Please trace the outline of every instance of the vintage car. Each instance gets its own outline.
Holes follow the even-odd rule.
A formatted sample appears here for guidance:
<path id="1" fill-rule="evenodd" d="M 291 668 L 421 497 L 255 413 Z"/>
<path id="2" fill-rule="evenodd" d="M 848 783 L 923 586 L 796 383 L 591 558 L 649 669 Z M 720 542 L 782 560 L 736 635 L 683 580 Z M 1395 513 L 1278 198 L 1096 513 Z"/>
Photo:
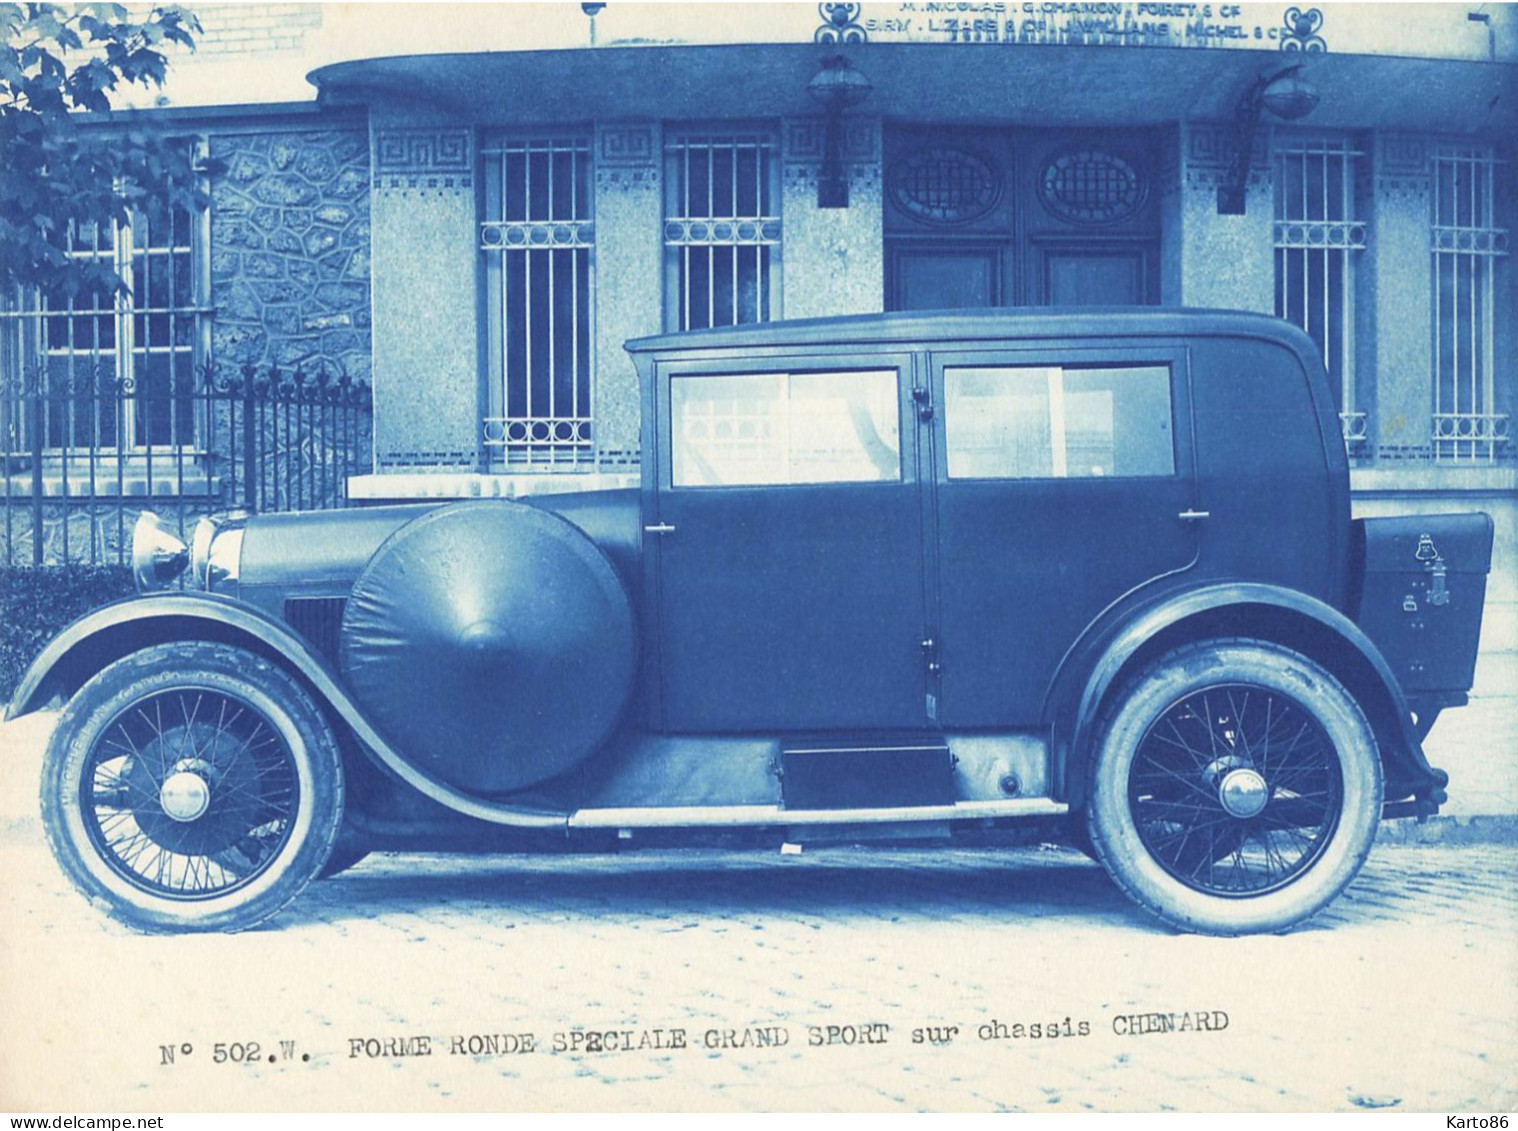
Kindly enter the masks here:
<path id="1" fill-rule="evenodd" d="M 149 514 L 137 526 L 133 555 L 142 595 L 86 615 L 45 648 L 14 695 L 11 717 L 66 700 L 46 757 L 41 796 L 47 838 L 67 876 L 104 910 L 144 930 L 243 930 L 272 916 L 316 877 L 343 869 L 372 849 L 603 848 L 721 830 L 738 840 L 935 838 L 1035 821 L 1063 826 L 1140 906 L 1178 929 L 1225 934 L 1287 929 L 1325 906 L 1356 876 L 1383 818 L 1426 817 L 1446 801 L 1447 774 L 1428 765 L 1421 744 L 1442 708 L 1464 703 L 1472 681 L 1493 529 L 1485 514 L 1351 520 L 1347 460 L 1328 379 L 1312 340 L 1283 322 L 1243 313 L 1152 309 L 859 316 L 668 335 L 629 343 L 643 389 L 641 489 L 204 519 L 186 545 Z"/>

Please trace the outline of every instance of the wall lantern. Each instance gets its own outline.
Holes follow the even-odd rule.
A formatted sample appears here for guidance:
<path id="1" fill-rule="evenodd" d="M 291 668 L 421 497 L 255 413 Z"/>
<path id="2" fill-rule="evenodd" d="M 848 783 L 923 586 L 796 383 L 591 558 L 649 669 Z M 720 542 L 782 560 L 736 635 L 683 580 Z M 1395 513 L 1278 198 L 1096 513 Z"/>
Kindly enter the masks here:
<path id="1" fill-rule="evenodd" d="M 1242 98 L 1235 112 L 1237 138 L 1233 160 L 1218 191 L 1217 212 L 1226 215 L 1241 215 L 1245 213 L 1248 177 L 1256 135 L 1264 112 L 1286 121 L 1295 121 L 1311 113 L 1321 99 L 1318 93 L 1300 74 L 1303 64 L 1297 64 L 1270 75 L 1260 76 Z"/>
<path id="2" fill-rule="evenodd" d="M 823 59 L 819 72 L 808 83 L 807 90 L 810 96 L 823 107 L 825 115 L 824 157 L 818 184 L 817 208 L 847 208 L 849 204 L 849 183 L 842 156 L 842 118 L 845 110 L 862 103 L 874 89 L 868 79 L 841 55 Z"/>

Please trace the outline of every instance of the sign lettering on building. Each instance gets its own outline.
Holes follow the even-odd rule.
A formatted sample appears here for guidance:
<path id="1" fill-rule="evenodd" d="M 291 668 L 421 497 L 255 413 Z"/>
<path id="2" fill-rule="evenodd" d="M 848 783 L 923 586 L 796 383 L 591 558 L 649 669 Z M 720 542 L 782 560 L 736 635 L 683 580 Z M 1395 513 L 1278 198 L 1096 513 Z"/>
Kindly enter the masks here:
<path id="1" fill-rule="evenodd" d="M 860 40 L 875 42 L 1001 43 L 1012 45 L 1071 45 L 1253 48 L 1257 49 L 1322 51 L 1328 48 L 1321 8 L 1280 7 L 1258 4 L 1084 2 L 1076 0 L 1012 0 L 1001 2 L 907 2 L 890 5 L 820 5 L 821 9 L 851 8 L 859 11 L 845 26 L 858 29 Z M 824 28 L 836 27 L 836 14 L 825 12 Z"/>

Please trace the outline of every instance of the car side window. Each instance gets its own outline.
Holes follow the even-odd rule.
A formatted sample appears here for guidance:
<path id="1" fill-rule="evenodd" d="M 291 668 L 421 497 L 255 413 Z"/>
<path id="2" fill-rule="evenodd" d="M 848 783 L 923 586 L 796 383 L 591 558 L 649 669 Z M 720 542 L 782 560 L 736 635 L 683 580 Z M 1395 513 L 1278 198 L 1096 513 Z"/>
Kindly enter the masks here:
<path id="1" fill-rule="evenodd" d="M 1121 477 L 1165 477 L 1176 473 L 1169 365 L 1058 366 L 948 366 L 944 371 L 947 462 L 950 479 Z"/>
<path id="2" fill-rule="evenodd" d="M 673 376 L 670 383 L 673 487 L 704 487 L 898 481 L 902 478 L 897 370 L 880 370 L 795 373 L 787 372 Z"/>

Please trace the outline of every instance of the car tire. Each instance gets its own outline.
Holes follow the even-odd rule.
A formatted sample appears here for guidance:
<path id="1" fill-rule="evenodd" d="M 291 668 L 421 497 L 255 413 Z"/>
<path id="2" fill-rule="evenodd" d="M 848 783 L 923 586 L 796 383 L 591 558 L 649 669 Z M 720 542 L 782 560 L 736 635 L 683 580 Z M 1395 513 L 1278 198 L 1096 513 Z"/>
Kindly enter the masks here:
<path id="1" fill-rule="evenodd" d="M 1115 882 L 1143 908 L 1178 929 L 1220 935 L 1283 931 L 1306 920 L 1333 900 L 1353 880 L 1373 845 L 1383 799 L 1382 768 L 1373 732 L 1356 701 L 1333 675 L 1306 656 L 1274 643 L 1245 638 L 1193 643 L 1165 654 L 1126 683 L 1110 701 L 1100 725 L 1086 815 L 1093 849 Z"/>
<path id="2" fill-rule="evenodd" d="M 42 816 L 48 843 L 67 876 L 93 903 L 124 923 L 147 932 L 246 930 L 268 919 L 294 899 L 328 862 L 343 816 L 343 771 L 338 743 L 321 711 L 298 679 L 260 656 L 221 643 L 191 642 L 153 646 L 114 662 L 83 685 L 63 711 L 45 754 L 41 793 Z"/>

